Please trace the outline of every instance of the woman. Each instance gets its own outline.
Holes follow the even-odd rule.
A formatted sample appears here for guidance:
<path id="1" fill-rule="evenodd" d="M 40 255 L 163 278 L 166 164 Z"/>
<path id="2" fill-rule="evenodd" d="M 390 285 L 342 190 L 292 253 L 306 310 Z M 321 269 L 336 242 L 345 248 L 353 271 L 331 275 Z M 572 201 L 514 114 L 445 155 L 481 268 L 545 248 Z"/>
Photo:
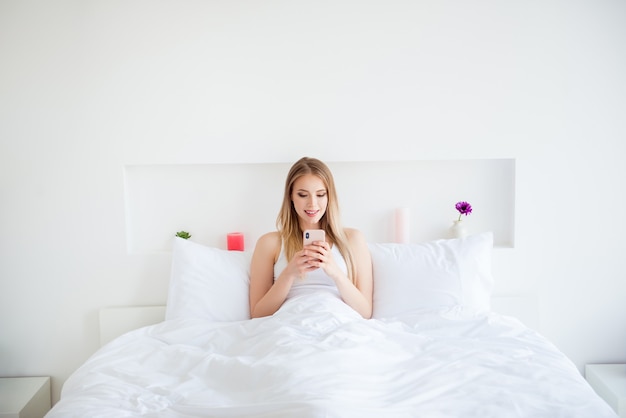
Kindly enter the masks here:
<path id="1" fill-rule="evenodd" d="M 371 318 L 373 286 L 371 258 L 365 238 L 358 230 L 340 227 L 339 210 L 333 177 L 327 166 L 319 160 L 305 157 L 296 162 L 291 168 L 286 179 L 283 202 L 277 221 L 278 231 L 268 233 L 259 238 L 252 258 L 250 277 L 250 312 L 252 318 L 272 315 L 279 309 L 288 297 L 322 289 L 337 292 L 343 301 L 365 318 Z M 325 241 L 316 241 L 311 245 L 303 246 L 303 231 L 308 229 L 324 229 L 326 236 Z"/>

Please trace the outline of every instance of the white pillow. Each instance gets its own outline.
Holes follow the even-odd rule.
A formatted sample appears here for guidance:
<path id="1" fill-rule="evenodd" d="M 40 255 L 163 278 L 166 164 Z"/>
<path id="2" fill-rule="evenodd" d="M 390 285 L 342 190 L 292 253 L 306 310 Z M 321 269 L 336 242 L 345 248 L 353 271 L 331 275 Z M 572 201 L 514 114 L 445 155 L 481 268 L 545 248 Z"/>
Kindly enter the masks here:
<path id="1" fill-rule="evenodd" d="M 460 306 L 481 310 L 489 310 L 493 281 L 491 270 L 491 253 L 493 246 L 493 233 L 487 232 L 458 239 L 440 240 L 419 244 L 368 244 L 372 257 L 374 282 L 373 317 L 378 319 L 396 317 L 424 308 Z"/>
<path id="2" fill-rule="evenodd" d="M 230 251 L 204 246 L 191 241 L 176 237 L 173 244 L 172 265 L 166 311 L 166 319 L 193 318 L 200 318 L 218 321 L 236 321 L 250 318 L 248 301 L 250 254 L 246 252 Z"/>

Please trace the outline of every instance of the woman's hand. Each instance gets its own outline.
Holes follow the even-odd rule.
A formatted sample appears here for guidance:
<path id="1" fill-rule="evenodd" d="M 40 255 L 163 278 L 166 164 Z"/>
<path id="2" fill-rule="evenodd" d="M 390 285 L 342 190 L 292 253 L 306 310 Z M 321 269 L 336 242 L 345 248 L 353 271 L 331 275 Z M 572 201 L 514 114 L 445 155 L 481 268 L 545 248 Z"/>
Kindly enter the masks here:
<path id="1" fill-rule="evenodd" d="M 344 274 L 338 266 L 335 261 L 331 251 L 330 244 L 323 241 L 316 241 L 309 245 L 305 246 L 302 252 L 303 254 L 304 264 L 306 267 L 306 272 L 314 270 L 318 268 L 322 268 L 326 274 L 334 280 Z"/>
<path id="2" fill-rule="evenodd" d="M 285 269 L 287 275 L 300 278 L 302 279 L 308 273 L 321 267 L 320 264 L 320 258 L 322 255 L 316 245 L 308 245 L 302 250 L 295 253 Z"/>

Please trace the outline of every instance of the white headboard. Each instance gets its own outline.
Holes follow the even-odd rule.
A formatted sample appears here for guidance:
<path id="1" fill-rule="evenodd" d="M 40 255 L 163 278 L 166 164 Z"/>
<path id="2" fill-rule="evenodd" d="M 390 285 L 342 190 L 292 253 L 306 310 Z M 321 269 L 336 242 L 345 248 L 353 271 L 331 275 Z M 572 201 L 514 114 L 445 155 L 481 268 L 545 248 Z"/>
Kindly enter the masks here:
<path id="1" fill-rule="evenodd" d="M 409 242 L 421 242 L 448 237 L 448 229 L 457 215 L 454 205 L 459 200 L 469 201 L 474 209 L 467 222 L 470 233 L 489 231 L 494 232 L 494 270 L 501 274 L 495 281 L 508 280 L 508 269 L 515 244 L 515 159 L 492 159 L 352 162 L 326 161 L 335 176 L 343 224 L 362 230 L 369 242 L 394 242 L 394 216 L 398 208 L 408 208 Z M 129 254 L 161 254 L 168 257 L 175 232 L 183 230 L 190 232 L 195 242 L 217 248 L 226 248 L 226 237 L 229 232 L 243 232 L 246 250 L 251 250 L 260 235 L 275 228 L 275 222 L 282 199 L 285 178 L 293 162 L 271 163 L 200 164 L 172 165 L 163 164 L 131 165 L 124 166 L 127 244 Z M 101 342 L 106 343 L 116 336 L 129 330 L 164 320 L 164 306 L 107 308 L 100 312 Z M 518 317 L 531 326 L 536 323 L 536 303 L 531 297 L 515 295 L 493 297 L 494 310 Z M 522 286 L 500 286 L 502 292 Z"/>
<path id="2" fill-rule="evenodd" d="M 100 341 L 101 346 L 111 341 L 115 338 L 130 331 L 146 326 L 156 324 L 165 320 L 165 306 L 137 306 L 135 307 L 116 307 L 104 308 L 99 311 Z"/>

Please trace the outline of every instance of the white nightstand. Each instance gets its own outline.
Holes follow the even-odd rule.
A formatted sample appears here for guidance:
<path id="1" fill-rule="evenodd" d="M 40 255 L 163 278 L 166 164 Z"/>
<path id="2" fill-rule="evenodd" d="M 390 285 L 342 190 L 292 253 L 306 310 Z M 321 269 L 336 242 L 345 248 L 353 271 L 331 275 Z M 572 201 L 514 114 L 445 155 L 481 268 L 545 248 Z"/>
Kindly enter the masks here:
<path id="1" fill-rule="evenodd" d="M 616 411 L 621 418 L 626 418 L 626 364 L 591 364 L 585 366 L 585 375 L 586 379 L 596 392 L 601 397 Z"/>
<path id="2" fill-rule="evenodd" d="M 51 406 L 50 377 L 17 377 L 15 378 L 0 378 L 0 418 L 42 418 L 50 410 Z"/>

